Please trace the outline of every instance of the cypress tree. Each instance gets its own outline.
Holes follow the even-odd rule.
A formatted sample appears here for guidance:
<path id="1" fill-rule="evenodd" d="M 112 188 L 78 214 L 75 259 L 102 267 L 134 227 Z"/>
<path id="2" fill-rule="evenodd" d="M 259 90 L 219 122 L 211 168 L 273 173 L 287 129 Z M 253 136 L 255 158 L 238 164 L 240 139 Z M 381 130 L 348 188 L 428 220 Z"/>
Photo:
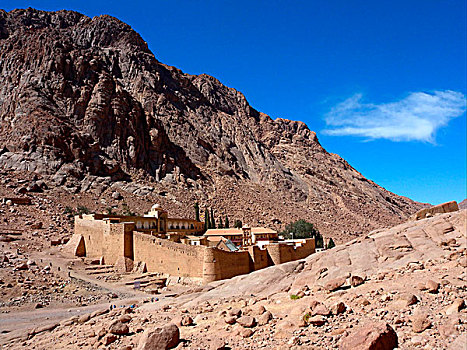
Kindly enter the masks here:
<path id="1" fill-rule="evenodd" d="M 210 216 L 211 222 L 211 228 L 214 229 L 216 228 L 216 224 L 215 219 L 213 212 L 213 210 L 211 207 L 211 212 Z"/>
<path id="2" fill-rule="evenodd" d="M 211 228 L 209 217 L 209 212 L 206 208 L 205 213 L 205 230 L 207 230 Z"/>
<path id="3" fill-rule="evenodd" d="M 222 217 L 219 217 L 219 222 L 218 220 L 219 223 L 217 227 L 221 229 L 221 228 L 225 228 L 223 226 Z"/>
<path id="4" fill-rule="evenodd" d="M 229 221 L 227 215 L 225 218 L 225 222 L 224 226 L 225 228 L 229 228 Z"/>
<path id="5" fill-rule="evenodd" d="M 327 245 L 327 249 L 331 249 L 331 248 L 335 247 L 335 244 L 332 238 L 330 238 Z"/>
<path id="6" fill-rule="evenodd" d="M 199 206 L 199 205 L 196 201 L 194 205 L 195 213 L 195 217 L 196 221 L 200 221 Z"/>

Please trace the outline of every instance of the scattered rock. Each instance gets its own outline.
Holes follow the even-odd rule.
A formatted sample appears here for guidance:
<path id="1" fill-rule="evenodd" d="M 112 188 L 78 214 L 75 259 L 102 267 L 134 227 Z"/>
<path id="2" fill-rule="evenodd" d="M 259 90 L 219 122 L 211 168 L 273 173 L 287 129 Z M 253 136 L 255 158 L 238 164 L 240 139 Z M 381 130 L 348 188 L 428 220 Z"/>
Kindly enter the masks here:
<path id="1" fill-rule="evenodd" d="M 428 318 L 426 314 L 416 314 L 418 315 L 414 315 L 411 319 L 413 332 L 417 333 L 421 333 L 422 332 L 428 328 L 431 327 L 431 323 Z"/>
<path id="2" fill-rule="evenodd" d="M 338 315 L 345 312 L 346 310 L 346 305 L 342 302 L 337 302 L 331 307 L 331 311 L 333 315 Z"/>
<path id="3" fill-rule="evenodd" d="M 170 324 L 166 326 L 153 329 L 149 329 L 144 332 L 140 339 L 138 345 L 137 350 L 164 350 L 169 349 L 175 347 L 179 344 L 180 340 L 180 334 L 179 329 L 175 324 Z"/>
<path id="4" fill-rule="evenodd" d="M 396 333 L 392 327 L 388 324 L 382 323 L 369 323 L 359 328 L 351 333 L 340 342 L 340 350 L 391 350 L 398 347 L 398 338 Z"/>
<path id="5" fill-rule="evenodd" d="M 456 313 L 460 311 L 464 308 L 465 308 L 465 303 L 463 299 L 456 299 L 447 309 L 446 307 L 446 312 L 445 310 L 446 315 L 451 315 Z"/>
<path id="6" fill-rule="evenodd" d="M 237 323 L 244 327 L 250 328 L 255 326 L 256 322 L 255 318 L 251 316 L 243 316 L 237 319 Z"/>
<path id="7" fill-rule="evenodd" d="M 352 287 L 356 287 L 364 283 L 365 278 L 356 275 L 352 275 L 350 281 L 350 283 Z"/>
<path id="8" fill-rule="evenodd" d="M 270 311 L 266 311 L 266 312 L 259 316 L 258 319 L 258 325 L 260 325 L 260 326 L 268 324 L 269 322 L 273 317 L 272 313 Z"/>
<path id="9" fill-rule="evenodd" d="M 120 321 L 116 321 L 111 325 L 110 330 L 109 328 L 110 333 L 117 335 L 124 335 L 129 333 L 129 329 L 128 325 L 125 324 Z"/>
<path id="10" fill-rule="evenodd" d="M 131 321 L 132 319 L 131 315 L 125 314 L 119 317 L 119 321 L 123 323 L 127 323 Z"/>
<path id="11" fill-rule="evenodd" d="M 193 319 L 188 315 L 184 315 L 181 320 L 181 325 L 184 326 L 189 326 L 193 325 Z"/>
<path id="12" fill-rule="evenodd" d="M 236 323 L 236 318 L 234 317 L 229 316 L 225 318 L 224 317 L 224 321 L 228 324 L 232 325 Z"/>
<path id="13" fill-rule="evenodd" d="M 440 285 L 439 283 L 432 280 L 428 280 L 426 284 L 426 288 L 429 293 L 438 293 Z"/>
<path id="14" fill-rule="evenodd" d="M 327 282 L 324 287 L 327 291 L 331 292 L 335 291 L 339 289 L 346 283 L 346 278 L 344 277 L 339 278 L 333 279 Z"/>

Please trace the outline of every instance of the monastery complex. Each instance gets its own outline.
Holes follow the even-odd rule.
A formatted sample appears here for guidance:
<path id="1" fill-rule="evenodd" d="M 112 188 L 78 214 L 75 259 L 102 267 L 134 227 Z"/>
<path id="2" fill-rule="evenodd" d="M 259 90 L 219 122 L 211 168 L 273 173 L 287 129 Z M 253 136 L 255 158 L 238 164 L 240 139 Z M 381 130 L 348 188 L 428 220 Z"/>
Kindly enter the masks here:
<path id="1" fill-rule="evenodd" d="M 280 241 L 276 231 L 261 227 L 251 227 L 204 230 L 204 223 L 194 220 L 168 217 L 168 213 L 155 204 L 145 216 L 127 216 L 108 214 L 90 214 L 75 217 L 74 234 L 65 247 L 64 254 L 99 259 L 106 264 L 123 266 L 127 273 L 135 266 L 144 266 L 144 271 L 155 272 L 189 279 L 202 283 L 229 278 L 271 266 L 295 260 L 302 259 L 315 252 L 315 238 L 298 240 L 291 243 Z"/>

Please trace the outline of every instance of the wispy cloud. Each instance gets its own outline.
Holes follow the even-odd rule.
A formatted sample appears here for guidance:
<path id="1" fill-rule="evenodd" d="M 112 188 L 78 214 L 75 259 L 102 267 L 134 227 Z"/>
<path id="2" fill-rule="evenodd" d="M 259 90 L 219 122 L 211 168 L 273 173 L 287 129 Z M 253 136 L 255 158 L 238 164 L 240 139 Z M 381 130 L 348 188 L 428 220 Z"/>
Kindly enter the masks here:
<path id="1" fill-rule="evenodd" d="M 357 94 L 334 106 L 324 117 L 328 128 L 322 131 L 327 134 L 339 136 L 346 135 L 362 137 L 370 139 L 387 139 L 395 141 L 421 141 L 434 143 L 436 131 L 440 128 L 447 125 L 451 119 L 461 116 L 466 111 L 466 100 L 463 93 L 447 90 L 445 91 L 436 91 L 432 93 L 419 92 L 411 93 L 406 97 L 396 102 L 377 104 L 363 102 L 362 94 Z"/>

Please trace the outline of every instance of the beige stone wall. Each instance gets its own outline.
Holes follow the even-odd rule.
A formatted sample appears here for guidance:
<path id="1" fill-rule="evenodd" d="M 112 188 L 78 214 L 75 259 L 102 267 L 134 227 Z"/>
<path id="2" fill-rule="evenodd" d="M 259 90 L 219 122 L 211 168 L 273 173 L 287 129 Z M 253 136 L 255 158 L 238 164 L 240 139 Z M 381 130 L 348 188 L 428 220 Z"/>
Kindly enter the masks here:
<path id="1" fill-rule="evenodd" d="M 173 276 L 203 278 L 203 273 L 204 250 L 207 248 L 201 246 L 191 246 L 180 243 L 172 242 L 168 240 L 160 239 L 138 232 L 133 232 L 134 261 L 145 261 L 148 271 L 160 272 L 169 274 Z"/>
<path id="2" fill-rule="evenodd" d="M 292 261 L 302 259 L 306 257 L 315 252 L 315 238 L 311 239 L 307 239 L 303 245 L 299 247 L 294 247 L 285 243 L 276 243 L 266 246 L 266 248 L 270 262 L 274 265 Z"/>
<path id="3" fill-rule="evenodd" d="M 104 226 L 104 222 L 99 220 L 90 220 L 85 218 L 81 218 L 76 215 L 74 223 L 75 234 L 83 236 L 86 254 L 87 257 L 99 257 L 103 256 L 102 251 L 104 238 L 103 237 Z"/>
<path id="4" fill-rule="evenodd" d="M 279 243 L 268 245 L 265 251 L 256 246 L 250 247 L 246 251 L 232 252 L 204 246 L 194 246 L 173 242 L 168 239 L 161 239 L 135 230 L 135 223 L 131 222 L 112 223 L 87 217 L 81 218 L 75 217 L 75 235 L 83 238 L 87 257 L 104 258 L 105 264 L 115 264 L 119 258 L 125 257 L 136 262 L 142 261 L 146 263 L 147 271 L 165 273 L 173 276 L 199 278 L 207 282 L 229 278 L 264 268 L 269 266 L 304 258 L 315 252 L 315 244 L 314 239 L 307 240 L 301 247 L 295 248 L 290 245 Z"/>
<path id="5" fill-rule="evenodd" d="M 230 252 L 213 248 L 204 248 L 212 250 L 215 261 L 216 269 L 216 279 L 225 279 L 233 277 L 238 275 L 245 274 L 251 272 L 250 267 L 250 256 L 248 251 Z"/>
<path id="6" fill-rule="evenodd" d="M 252 246 L 247 249 L 249 250 L 248 251 L 250 256 L 250 270 L 253 271 L 257 270 L 262 269 L 269 266 L 269 263 L 267 250 L 262 250 L 257 246 Z"/>

